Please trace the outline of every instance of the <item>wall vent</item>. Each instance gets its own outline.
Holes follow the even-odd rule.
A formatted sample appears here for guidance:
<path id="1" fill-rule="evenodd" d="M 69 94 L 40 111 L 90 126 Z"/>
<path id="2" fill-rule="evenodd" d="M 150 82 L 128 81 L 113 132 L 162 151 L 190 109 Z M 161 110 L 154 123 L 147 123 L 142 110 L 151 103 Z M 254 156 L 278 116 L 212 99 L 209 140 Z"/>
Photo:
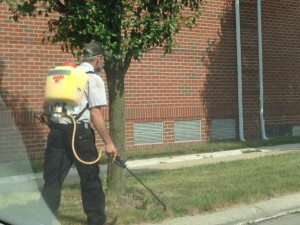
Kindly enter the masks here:
<path id="1" fill-rule="evenodd" d="M 237 137 L 236 134 L 235 124 L 235 120 L 233 119 L 214 119 L 212 120 L 211 131 L 211 138 L 212 140 L 223 139 L 233 139 Z"/>
<path id="2" fill-rule="evenodd" d="M 141 123 L 134 123 L 134 143 L 135 145 L 146 144 L 158 144 L 163 143 L 163 122 L 145 122 Z"/>
<path id="3" fill-rule="evenodd" d="M 201 121 L 199 120 L 193 120 L 191 121 L 174 121 L 174 141 L 177 142 L 197 141 L 200 141 L 201 139 Z"/>

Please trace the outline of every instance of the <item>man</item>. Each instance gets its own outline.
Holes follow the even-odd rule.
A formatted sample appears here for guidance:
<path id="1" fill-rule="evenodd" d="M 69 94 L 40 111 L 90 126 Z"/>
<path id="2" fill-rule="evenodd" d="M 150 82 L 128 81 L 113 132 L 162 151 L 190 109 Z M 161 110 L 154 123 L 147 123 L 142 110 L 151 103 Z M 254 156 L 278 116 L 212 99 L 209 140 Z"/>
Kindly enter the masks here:
<path id="1" fill-rule="evenodd" d="M 105 195 L 102 189 L 102 184 L 99 175 L 99 167 L 97 163 L 90 165 L 84 164 L 75 159 L 71 148 L 73 127 L 70 121 L 65 117 L 61 119 L 54 117 L 50 119 L 50 131 L 48 138 L 44 164 L 44 178 L 45 182 L 42 192 L 42 196 L 52 212 L 55 213 L 59 207 L 61 195 L 61 187 L 74 161 L 80 178 L 81 194 L 84 212 L 86 213 L 88 225 L 106 225 L 115 224 L 117 217 L 108 217 L 105 213 Z M 82 160 L 89 161 L 96 159 L 98 154 L 95 143 L 95 135 L 90 125 L 91 121 L 96 130 L 103 140 L 106 147 L 106 153 L 113 162 L 116 159 L 118 152 L 108 133 L 105 122 L 102 115 L 102 107 L 107 105 L 104 82 L 100 76 L 95 73 L 103 69 L 104 59 L 106 53 L 101 45 L 96 42 L 91 42 L 84 47 L 83 52 L 83 63 L 78 68 L 84 71 L 88 74 L 88 83 L 83 97 L 79 106 L 74 108 L 72 113 L 81 115 L 77 120 L 76 124 L 75 147 L 77 153 Z"/>

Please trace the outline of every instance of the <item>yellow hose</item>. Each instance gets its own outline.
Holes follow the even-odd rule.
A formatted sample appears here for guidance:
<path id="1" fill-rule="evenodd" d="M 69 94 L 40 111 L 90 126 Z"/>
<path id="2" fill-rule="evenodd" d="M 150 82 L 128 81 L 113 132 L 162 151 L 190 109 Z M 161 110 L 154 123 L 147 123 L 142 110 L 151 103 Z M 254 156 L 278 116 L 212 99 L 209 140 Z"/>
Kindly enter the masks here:
<path id="1" fill-rule="evenodd" d="M 75 148 L 74 144 L 76 129 L 76 122 L 74 117 L 72 116 L 68 116 L 67 114 L 67 117 L 71 118 L 72 122 L 74 127 L 73 126 L 72 142 L 72 150 L 75 157 L 78 161 L 86 165 L 90 165 L 96 163 L 100 160 L 102 153 L 102 149 L 101 147 L 99 151 L 98 149 L 98 158 L 96 160 L 92 161 L 85 161 L 81 159 L 80 158 L 77 154 Z"/>

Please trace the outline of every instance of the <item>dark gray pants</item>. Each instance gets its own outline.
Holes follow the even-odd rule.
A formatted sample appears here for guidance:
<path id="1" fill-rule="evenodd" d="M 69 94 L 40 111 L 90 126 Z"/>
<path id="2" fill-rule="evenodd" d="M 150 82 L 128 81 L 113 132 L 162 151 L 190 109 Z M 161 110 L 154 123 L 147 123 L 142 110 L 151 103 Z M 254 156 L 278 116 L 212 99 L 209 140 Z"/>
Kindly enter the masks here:
<path id="1" fill-rule="evenodd" d="M 55 124 L 50 124 L 51 129 L 48 137 L 44 165 L 44 186 L 42 192 L 42 196 L 45 201 L 52 212 L 55 213 L 59 207 L 61 196 L 61 189 L 64 181 L 74 161 L 80 178 L 81 194 L 84 211 L 87 216 L 88 225 L 103 225 L 106 219 L 105 214 L 105 195 L 102 188 L 102 184 L 99 176 L 100 170 L 98 164 L 86 165 L 79 162 L 74 157 L 71 146 L 73 126 L 69 125 Z M 84 126 L 84 124 L 77 125 L 75 140 L 75 147 L 77 154 L 82 160 L 89 161 L 95 160 L 98 155 L 95 143 L 95 135 L 92 128 Z"/>

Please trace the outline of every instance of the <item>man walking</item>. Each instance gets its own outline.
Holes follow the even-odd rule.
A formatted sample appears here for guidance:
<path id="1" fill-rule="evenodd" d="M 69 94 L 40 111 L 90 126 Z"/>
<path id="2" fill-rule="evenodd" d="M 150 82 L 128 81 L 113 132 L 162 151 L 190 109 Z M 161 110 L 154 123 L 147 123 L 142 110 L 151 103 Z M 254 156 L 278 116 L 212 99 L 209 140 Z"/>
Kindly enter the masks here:
<path id="1" fill-rule="evenodd" d="M 67 118 L 59 119 L 57 116 L 50 119 L 50 132 L 48 136 L 44 165 L 44 186 L 42 192 L 42 196 L 50 209 L 54 213 L 58 210 L 60 203 L 62 185 L 73 163 L 75 163 L 80 179 L 81 193 L 83 208 L 86 215 L 88 225 L 108 225 L 115 224 L 117 217 L 110 217 L 105 214 L 105 195 L 102 188 L 102 184 L 99 176 L 100 170 L 98 164 L 96 163 L 90 165 L 82 163 L 75 159 L 72 150 L 72 135 L 73 125 Z M 75 147 L 78 155 L 84 160 L 91 161 L 97 157 L 98 153 L 95 143 L 95 136 L 94 131 L 90 125 L 92 123 L 97 132 L 101 137 L 106 147 L 105 151 L 108 157 L 113 161 L 117 158 L 118 152 L 108 133 L 102 113 L 103 107 L 107 105 L 106 95 L 104 82 L 97 72 L 100 72 L 104 65 L 105 52 L 101 44 L 96 42 L 91 42 L 84 47 L 83 52 L 83 63 L 77 67 L 88 74 L 88 83 L 84 94 L 79 106 L 74 108 L 74 112 L 80 115 L 76 123 Z"/>

